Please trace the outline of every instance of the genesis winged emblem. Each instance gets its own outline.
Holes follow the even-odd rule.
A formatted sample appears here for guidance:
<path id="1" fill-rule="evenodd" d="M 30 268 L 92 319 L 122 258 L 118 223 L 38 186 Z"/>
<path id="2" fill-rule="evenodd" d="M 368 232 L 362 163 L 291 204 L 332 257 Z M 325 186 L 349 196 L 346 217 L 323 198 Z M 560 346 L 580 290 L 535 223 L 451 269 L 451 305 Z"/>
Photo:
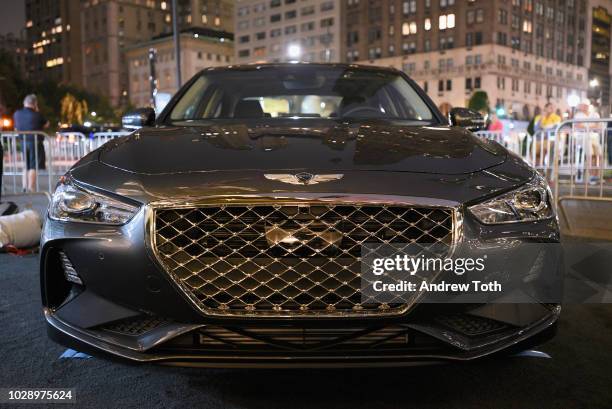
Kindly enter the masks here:
<path id="1" fill-rule="evenodd" d="M 339 180 L 343 178 L 344 174 L 325 174 L 317 175 L 304 172 L 296 174 L 266 174 L 264 175 L 266 179 L 296 185 L 312 185 L 327 182 Z"/>

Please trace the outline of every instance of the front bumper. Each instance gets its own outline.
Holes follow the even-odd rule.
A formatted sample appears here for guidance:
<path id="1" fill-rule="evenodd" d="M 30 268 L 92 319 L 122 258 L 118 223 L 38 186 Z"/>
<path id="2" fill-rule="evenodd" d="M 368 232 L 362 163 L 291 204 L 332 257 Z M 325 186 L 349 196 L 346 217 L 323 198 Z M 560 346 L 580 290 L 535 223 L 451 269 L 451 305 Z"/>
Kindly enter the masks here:
<path id="1" fill-rule="evenodd" d="M 435 363 L 468 361 L 492 355 L 502 351 L 520 351 L 540 344 L 552 338 L 556 332 L 556 324 L 561 308 L 557 306 L 546 315 L 537 321 L 521 329 L 500 334 L 474 349 L 461 348 L 457 345 L 428 351 L 421 351 L 409 348 L 401 349 L 373 349 L 369 348 L 348 350 L 326 349 L 306 351 L 300 348 L 290 350 L 279 348 L 263 351 L 256 349 L 250 350 L 238 350 L 231 346 L 225 349 L 200 349 L 196 351 L 184 351 L 160 348 L 166 341 L 206 326 L 202 325 L 181 325 L 164 328 L 164 335 L 157 338 L 149 334 L 142 338 L 134 338 L 122 344 L 121 338 L 93 330 L 85 330 L 74 327 L 58 318 L 49 309 L 45 309 L 45 316 L 48 326 L 48 334 L 55 341 L 67 347 L 96 355 L 101 355 L 141 363 L 156 363 L 183 366 L 224 367 L 245 368 L 258 367 L 273 368 L 296 367 L 369 367 L 412 366 Z M 418 325 L 406 325 L 406 327 L 418 331 L 425 330 Z"/>
<path id="2" fill-rule="evenodd" d="M 446 361 L 468 361 L 506 350 L 526 347 L 543 341 L 553 335 L 560 308 L 557 304 L 542 304 L 418 305 L 405 314 L 388 317 L 314 318 L 310 319 L 221 317 L 206 316 L 180 290 L 156 260 L 147 244 L 146 212 L 144 207 L 128 225 L 115 227 L 46 221 L 41 246 L 41 282 L 43 303 L 50 336 L 61 344 L 85 352 L 106 354 L 131 361 L 219 367 L 289 367 L 386 366 L 409 365 Z M 507 227 L 485 227 L 467 218 L 463 224 L 463 239 L 493 243 L 500 239 L 558 241 L 558 228 L 555 220 L 533 223 L 512 231 Z M 66 253 L 85 285 L 57 286 L 63 278 L 57 263 L 58 251 Z M 118 332 L 112 325 L 143 320 L 156 324 Z M 274 332 L 280 328 L 288 333 Z"/>

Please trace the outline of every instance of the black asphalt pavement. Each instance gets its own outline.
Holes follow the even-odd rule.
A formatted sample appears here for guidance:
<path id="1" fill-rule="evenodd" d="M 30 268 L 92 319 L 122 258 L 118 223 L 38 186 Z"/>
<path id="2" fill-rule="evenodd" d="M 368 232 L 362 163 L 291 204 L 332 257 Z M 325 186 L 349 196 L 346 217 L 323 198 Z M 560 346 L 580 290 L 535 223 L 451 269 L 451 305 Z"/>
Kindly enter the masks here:
<path id="1" fill-rule="evenodd" d="M 112 408 L 198 407 L 203 408 L 318 408 L 463 408 L 612 408 L 612 304 L 565 306 L 557 337 L 539 349 L 552 358 L 511 357 L 490 359 L 473 363 L 397 369 L 289 370 L 218 370 L 123 364 L 99 359 L 59 359 L 65 349 L 47 339 L 40 304 L 37 255 L 18 257 L 0 253 L 0 388 L 36 387 L 41 388 L 76 388 L 77 407 Z"/>

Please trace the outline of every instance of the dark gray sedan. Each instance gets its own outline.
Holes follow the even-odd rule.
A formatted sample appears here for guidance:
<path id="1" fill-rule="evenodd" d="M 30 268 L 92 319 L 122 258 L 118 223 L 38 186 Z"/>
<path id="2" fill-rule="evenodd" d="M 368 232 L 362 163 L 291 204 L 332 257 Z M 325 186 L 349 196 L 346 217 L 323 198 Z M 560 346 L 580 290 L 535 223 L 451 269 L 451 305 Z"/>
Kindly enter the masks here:
<path id="1" fill-rule="evenodd" d="M 464 109 L 454 109 L 446 119 L 422 90 L 403 73 L 390 69 L 349 65 L 275 64 L 206 69 L 188 82 L 157 118 L 151 109 L 142 109 L 124 117 L 124 125 L 138 128 L 131 134 L 110 142 L 80 160 L 59 182 L 47 214 L 41 245 L 42 300 L 51 338 L 83 352 L 102 353 L 135 361 L 215 366 L 340 366 L 405 365 L 428 362 L 469 360 L 502 351 L 526 348 L 552 336 L 560 309 L 558 301 L 532 295 L 530 302 L 497 302 L 492 294 L 485 300 L 458 302 L 427 301 L 419 291 L 386 301 L 364 296 L 364 246 L 415 246 L 431 256 L 450 257 L 461 247 L 499 249 L 526 264 L 509 275 L 498 268 L 486 272 L 498 282 L 534 283 L 540 279 L 537 266 L 548 265 L 557 271 L 557 259 L 543 260 L 514 254 L 516 243 L 558 244 L 559 230 L 548 185 L 530 166 L 498 144 L 478 138 L 471 132 L 484 126 L 482 116 Z M 429 283 L 465 279 L 450 271 L 451 279 L 438 272 L 427 277 Z"/>

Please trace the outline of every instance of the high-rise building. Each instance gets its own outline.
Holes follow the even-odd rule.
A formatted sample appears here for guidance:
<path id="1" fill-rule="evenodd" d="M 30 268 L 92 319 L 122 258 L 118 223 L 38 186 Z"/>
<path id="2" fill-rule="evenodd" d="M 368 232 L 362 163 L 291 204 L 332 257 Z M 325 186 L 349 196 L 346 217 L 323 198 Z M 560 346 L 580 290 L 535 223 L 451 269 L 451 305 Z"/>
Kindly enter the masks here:
<path id="1" fill-rule="evenodd" d="M 345 38 L 343 53 L 344 60 L 393 66 L 407 72 L 424 88 L 444 112 L 455 106 L 465 106 L 475 90 L 487 91 L 492 108 L 519 118 L 527 119 L 538 113 L 546 102 L 553 101 L 562 112 L 568 110 L 568 96 L 574 94 L 585 98 L 588 87 L 587 57 L 585 47 L 587 40 L 587 0 L 378 0 L 347 0 L 342 2 L 344 16 L 343 31 Z"/>
<path id="2" fill-rule="evenodd" d="M 138 107 L 151 106 L 151 67 L 149 57 L 149 52 L 152 48 L 156 53 L 154 66 L 157 92 L 169 94 L 174 94 L 177 90 L 177 75 L 174 44 L 172 34 L 165 34 L 146 42 L 129 47 L 126 51 L 126 59 L 128 64 L 129 80 L 129 94 L 131 104 Z M 233 62 L 234 52 L 232 37 L 220 31 L 195 27 L 181 31 L 181 77 L 186 80 L 205 68 L 210 67 L 229 65 Z"/>
<path id="3" fill-rule="evenodd" d="M 295 60 L 314 62 L 336 62 L 340 60 L 341 37 L 341 6 L 337 0 L 237 0 L 235 6 L 235 42 L 237 63 L 266 62 L 277 62 Z"/>
<path id="4" fill-rule="evenodd" d="M 589 65 L 589 97 L 593 100 L 598 101 L 602 108 L 602 113 L 606 115 L 610 113 L 611 97 L 611 84 L 612 67 L 610 56 L 612 45 L 611 37 L 612 7 L 612 0 L 591 0 L 589 10 L 588 23 L 586 29 L 590 39 L 587 45 L 587 57 Z"/>
<path id="5" fill-rule="evenodd" d="M 81 5 L 81 13 L 84 85 L 88 90 L 108 97 L 113 105 L 118 106 L 126 105 L 129 100 L 128 91 L 128 71 L 124 52 L 127 47 L 136 43 L 149 40 L 160 33 L 168 30 L 171 25 L 171 16 L 169 6 L 166 2 L 155 0 L 82 0 Z"/>
<path id="6" fill-rule="evenodd" d="M 127 49 L 147 42 L 160 35 L 172 33 L 172 0 L 82 0 L 81 18 L 82 22 L 84 84 L 88 89 L 108 96 L 114 105 L 125 105 L 130 99 L 129 93 L 130 87 L 128 72 L 128 63 L 125 53 Z M 191 28 L 213 29 L 222 32 L 226 28 L 233 28 L 233 2 L 229 0 L 178 0 L 177 5 L 179 27 L 180 31 L 187 31 Z M 227 37 L 229 32 L 221 35 Z"/>
<path id="7" fill-rule="evenodd" d="M 179 21 L 181 29 L 192 27 L 206 28 L 233 33 L 234 27 L 234 0 L 177 0 L 178 13 L 180 17 Z M 172 0 L 167 0 L 166 2 L 169 6 Z"/>
<path id="8" fill-rule="evenodd" d="M 47 80 L 82 85 L 81 35 L 79 17 L 79 0 L 26 0 L 25 4 L 26 10 L 26 40 L 30 51 L 27 57 L 27 75 L 33 80 Z"/>
<path id="9" fill-rule="evenodd" d="M 16 36 L 12 33 L 8 33 L 4 35 L 0 35 L 0 50 L 5 52 L 12 57 L 14 62 L 15 66 L 19 68 L 21 74 L 24 76 L 26 75 L 26 60 L 28 53 L 29 48 L 26 41 L 20 37 Z"/>

